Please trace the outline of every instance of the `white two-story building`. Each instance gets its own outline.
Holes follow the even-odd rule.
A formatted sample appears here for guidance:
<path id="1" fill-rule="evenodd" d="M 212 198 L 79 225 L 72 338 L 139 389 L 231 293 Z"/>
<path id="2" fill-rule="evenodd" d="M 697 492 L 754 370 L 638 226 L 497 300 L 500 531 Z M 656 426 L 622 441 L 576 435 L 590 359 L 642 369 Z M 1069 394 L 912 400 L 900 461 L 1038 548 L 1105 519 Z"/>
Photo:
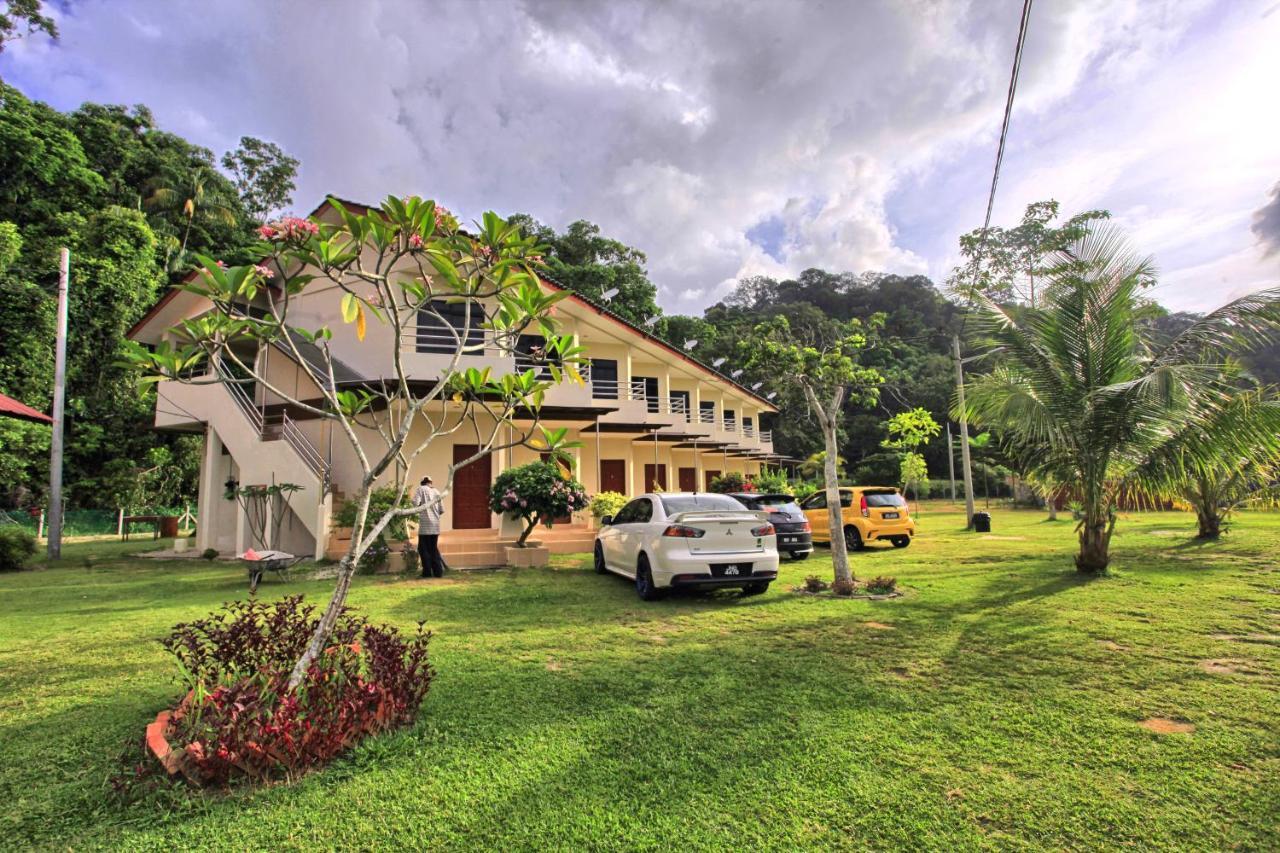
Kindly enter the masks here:
<path id="1" fill-rule="evenodd" d="M 773 449 L 771 432 L 761 423 L 777 411 L 770 401 L 599 305 L 571 293 L 556 309 L 562 333 L 574 335 L 589 359 L 585 385 L 565 382 L 548 391 L 540 416 L 544 426 L 567 428 L 580 445 L 573 449 L 576 473 L 590 494 L 612 490 L 628 495 L 654 490 L 697 490 L 723 472 L 757 473 L 762 466 L 785 461 Z M 360 470 L 353 450 L 339 427 L 280 399 L 263 387 L 165 382 L 158 385 L 156 428 L 203 434 L 205 443 L 200 481 L 197 547 L 236 553 L 253 544 L 246 519 L 234 500 L 223 497 L 229 484 L 295 483 L 303 488 L 293 495 L 275 542 L 285 550 L 322 556 L 342 550 L 331 534 L 333 508 L 358 487 Z M 519 447 L 500 450 L 456 472 L 440 543 L 451 566 L 498 564 L 508 532 L 488 507 L 488 490 L 501 470 L 539 458 L 535 450 Z M 290 304 L 290 324 L 299 328 L 331 327 L 336 383 L 356 387 L 387 377 L 390 327 L 371 322 L 363 342 L 339 315 L 340 289 L 312 286 Z M 398 342 L 408 375 L 425 383 L 436 379 L 454 351 L 453 336 L 432 316 Z M 272 385 L 300 399 L 320 401 L 321 395 L 287 346 L 273 346 L 242 354 L 269 377 Z M 207 299 L 174 289 L 130 331 L 132 339 L 157 344 L 176 323 L 211 309 Z M 475 440 L 464 431 L 438 437 L 406 474 L 412 484 L 428 473 L 442 485 L 448 466 L 475 453 Z M 537 536 L 556 550 L 590 550 L 590 519 L 583 516 Z M 529 369 L 522 356 L 505 355 L 496 349 L 464 357 L 465 366 L 492 367 L 496 374 Z M 319 365 L 319 354 L 299 339 L 297 345 L 305 359 Z M 312 215 L 323 221 L 337 216 L 327 202 Z M 373 453 L 379 440 L 372 431 L 366 437 Z M 473 329 L 473 342 L 481 342 L 484 330 Z M 544 280 L 547 289 L 561 289 L 555 282 Z"/>

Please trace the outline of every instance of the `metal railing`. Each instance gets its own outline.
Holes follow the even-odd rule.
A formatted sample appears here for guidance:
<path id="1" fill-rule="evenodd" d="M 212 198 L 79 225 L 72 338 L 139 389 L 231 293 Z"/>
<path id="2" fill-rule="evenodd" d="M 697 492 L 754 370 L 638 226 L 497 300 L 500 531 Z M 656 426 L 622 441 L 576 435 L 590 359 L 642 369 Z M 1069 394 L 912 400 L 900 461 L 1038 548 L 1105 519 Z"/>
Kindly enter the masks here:
<path id="1" fill-rule="evenodd" d="M 264 427 L 264 420 L 263 413 L 254 404 L 242 386 L 231 377 L 220 370 L 219 372 L 225 386 L 238 407 L 254 427 L 260 437 Z"/>
<path id="2" fill-rule="evenodd" d="M 772 444 L 773 437 L 771 430 L 765 430 L 760 432 L 759 437 L 761 442 L 767 444 Z"/>
<path id="3" fill-rule="evenodd" d="M 330 482 L 331 468 L 321 453 L 295 422 L 287 413 L 282 413 L 281 422 L 280 436 L 292 446 L 304 463 L 322 482 L 322 494 L 327 490 Z"/>
<path id="4" fill-rule="evenodd" d="M 700 423 L 714 426 L 717 420 L 713 409 L 704 409 L 698 412 L 698 422 Z"/>
<path id="5" fill-rule="evenodd" d="M 755 428 L 753 424 L 748 424 L 744 423 L 742 426 L 742 436 L 749 438 L 753 438 L 755 435 Z"/>
<path id="6" fill-rule="evenodd" d="M 738 432 L 738 427 L 736 418 L 725 417 L 723 420 L 723 429 L 727 432 Z"/>

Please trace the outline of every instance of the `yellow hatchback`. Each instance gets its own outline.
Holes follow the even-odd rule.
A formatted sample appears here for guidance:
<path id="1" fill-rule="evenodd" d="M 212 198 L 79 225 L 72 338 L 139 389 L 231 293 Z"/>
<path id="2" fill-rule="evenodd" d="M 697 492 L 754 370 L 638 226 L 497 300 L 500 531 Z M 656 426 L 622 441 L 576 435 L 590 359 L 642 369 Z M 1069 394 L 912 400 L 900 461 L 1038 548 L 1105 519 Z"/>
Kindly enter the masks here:
<path id="1" fill-rule="evenodd" d="M 888 540 L 897 548 L 906 548 L 917 531 L 906 501 L 895 487 L 840 487 L 841 518 L 846 547 L 850 550 L 861 550 L 869 541 Z M 812 528 L 813 542 L 831 543 L 831 534 L 825 489 L 812 495 L 801 503 L 801 507 Z"/>

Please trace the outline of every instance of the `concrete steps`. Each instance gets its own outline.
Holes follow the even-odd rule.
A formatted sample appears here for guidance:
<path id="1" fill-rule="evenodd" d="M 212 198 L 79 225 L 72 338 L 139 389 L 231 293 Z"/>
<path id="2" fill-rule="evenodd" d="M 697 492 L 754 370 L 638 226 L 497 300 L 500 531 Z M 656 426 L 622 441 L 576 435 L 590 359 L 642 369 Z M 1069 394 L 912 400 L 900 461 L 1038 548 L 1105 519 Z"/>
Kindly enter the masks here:
<path id="1" fill-rule="evenodd" d="M 440 535 L 439 548 L 447 563 L 454 568 L 488 568 L 506 566 L 505 549 L 515 543 L 515 537 L 501 537 L 496 529 L 451 530 Z M 540 545 L 555 554 L 590 553 L 594 543 L 594 530 L 584 525 L 571 524 L 538 529 L 530 536 L 530 542 Z M 350 532 L 345 529 L 333 529 L 325 554 L 331 559 L 340 559 L 350 546 Z M 390 543 L 393 551 L 399 551 L 405 543 Z"/>

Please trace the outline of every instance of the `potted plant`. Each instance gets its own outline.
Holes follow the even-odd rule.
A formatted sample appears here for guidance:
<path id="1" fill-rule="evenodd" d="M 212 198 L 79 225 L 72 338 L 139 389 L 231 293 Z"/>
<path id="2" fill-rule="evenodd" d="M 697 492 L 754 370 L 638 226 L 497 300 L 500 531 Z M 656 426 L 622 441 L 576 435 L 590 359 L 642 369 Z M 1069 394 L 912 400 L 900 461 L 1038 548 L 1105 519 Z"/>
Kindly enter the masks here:
<path id="1" fill-rule="evenodd" d="M 551 528 L 556 519 L 571 516 L 573 512 L 587 509 L 590 501 L 582 485 L 556 463 L 549 461 L 538 461 L 505 470 L 495 481 L 490 492 L 490 510 L 522 523 L 522 529 L 513 546 L 507 549 L 507 560 L 510 565 L 525 566 L 546 565 L 549 557 L 549 549 L 529 545 L 529 536 L 539 523 Z"/>

